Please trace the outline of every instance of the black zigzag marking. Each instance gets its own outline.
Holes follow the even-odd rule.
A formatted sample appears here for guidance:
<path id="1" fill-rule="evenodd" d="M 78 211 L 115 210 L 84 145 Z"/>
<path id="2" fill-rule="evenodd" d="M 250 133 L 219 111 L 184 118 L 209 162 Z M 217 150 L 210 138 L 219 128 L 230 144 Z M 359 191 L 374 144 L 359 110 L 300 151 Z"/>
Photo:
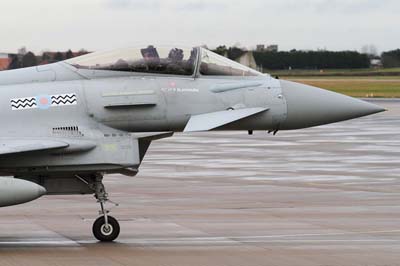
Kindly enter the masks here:
<path id="1" fill-rule="evenodd" d="M 27 98 L 25 99 L 11 99 L 11 103 L 16 104 L 23 104 L 28 102 L 32 102 L 32 101 L 36 102 L 36 99 L 34 98 Z"/>
<path id="2" fill-rule="evenodd" d="M 11 101 L 17 101 L 15 102 L 24 101 L 30 101 L 35 100 L 35 97 L 30 97 L 32 98 L 23 98 L 15 99 L 11 99 Z"/>
<path id="3" fill-rule="evenodd" d="M 20 102 L 11 101 L 11 104 L 25 104 L 30 103 L 34 103 L 37 101 L 18 101 Z"/>
<path id="4" fill-rule="evenodd" d="M 75 97 L 77 95 L 73 94 L 67 94 L 63 95 L 54 95 L 50 97 L 53 99 L 58 99 L 62 98 L 62 99 Z"/>
<path id="5" fill-rule="evenodd" d="M 19 109 L 23 109 L 28 107 L 32 107 L 37 105 L 36 102 L 32 102 L 34 103 L 17 104 L 12 104 L 11 106 L 14 108 Z"/>
<path id="6" fill-rule="evenodd" d="M 77 101 L 77 98 L 76 97 L 72 98 L 58 99 L 52 100 L 52 103 L 56 103 L 64 101 Z"/>
<path id="7" fill-rule="evenodd" d="M 29 102 L 25 103 L 19 103 L 17 104 L 13 103 L 12 106 L 32 106 L 37 105 L 36 102 Z"/>
<path id="8" fill-rule="evenodd" d="M 51 99 L 54 100 L 58 100 L 62 99 L 64 100 L 69 99 L 76 98 L 76 95 L 74 94 L 70 94 L 72 95 L 63 95 L 65 96 L 61 95 L 55 96 L 51 96 Z"/>
<path id="9" fill-rule="evenodd" d="M 35 97 L 30 97 L 32 98 L 25 98 L 13 99 L 10 100 L 14 101 L 18 101 L 16 102 L 21 101 L 28 101 L 29 100 L 30 101 L 35 100 Z"/>
<path id="10" fill-rule="evenodd" d="M 68 100 L 63 100 L 53 101 L 52 104 L 54 104 L 59 105 L 64 104 L 64 105 L 68 103 L 73 104 L 77 102 L 77 100 L 75 99 L 71 100 L 67 99 Z"/>
<path id="11" fill-rule="evenodd" d="M 64 105 L 68 103 L 71 104 L 73 104 L 77 102 L 77 99 L 75 94 L 67 94 L 65 95 L 54 95 L 51 97 L 52 101 L 52 104 L 57 105 Z"/>

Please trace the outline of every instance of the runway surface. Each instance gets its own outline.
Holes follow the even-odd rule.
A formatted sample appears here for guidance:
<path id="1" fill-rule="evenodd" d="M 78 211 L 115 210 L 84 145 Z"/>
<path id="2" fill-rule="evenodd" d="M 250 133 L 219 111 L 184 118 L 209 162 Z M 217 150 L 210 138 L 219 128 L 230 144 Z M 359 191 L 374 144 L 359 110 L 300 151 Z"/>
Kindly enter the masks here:
<path id="1" fill-rule="evenodd" d="M 67 265 L 166 265 L 205 266 L 238 265 L 242 266 L 265 265 L 311 266 L 316 265 L 400 265 L 400 129 L 400 100 L 376 100 L 377 104 L 389 108 L 389 112 L 333 125 L 291 132 L 279 132 L 277 137 L 258 131 L 253 137 L 241 132 L 205 133 L 188 135 L 177 134 L 172 138 L 154 142 L 137 177 L 131 178 L 118 175 L 106 176 L 106 184 L 111 199 L 121 205 L 112 209 L 112 215 L 120 220 L 122 231 L 117 243 L 99 244 L 92 238 L 91 227 L 99 207 L 92 196 L 47 196 L 29 204 L 0 209 L 0 266 L 29 265 Z"/>

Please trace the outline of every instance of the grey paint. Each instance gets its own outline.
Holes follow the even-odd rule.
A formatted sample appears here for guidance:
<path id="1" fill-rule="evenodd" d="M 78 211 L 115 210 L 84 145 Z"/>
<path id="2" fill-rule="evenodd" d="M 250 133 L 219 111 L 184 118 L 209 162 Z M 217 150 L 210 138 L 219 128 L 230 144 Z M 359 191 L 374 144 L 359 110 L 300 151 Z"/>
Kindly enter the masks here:
<path id="1" fill-rule="evenodd" d="M 241 108 L 243 109 L 222 111 L 212 113 L 193 115 L 188 122 L 183 132 L 207 131 L 229 124 L 252 116 L 268 110 L 268 108 Z"/>
<path id="2" fill-rule="evenodd" d="M 0 72 L 0 120 L 2 124 L 0 135 L 0 174 L 34 181 L 50 188 L 52 194 L 91 193 L 77 184 L 76 175 L 88 176 L 97 173 L 121 173 L 132 176 L 136 174 L 151 141 L 168 136 L 177 131 L 220 130 L 260 130 L 271 131 L 302 128 L 336 122 L 379 112 L 385 109 L 360 100 L 299 84 L 275 79 L 268 75 L 261 75 L 252 77 L 202 76 L 197 71 L 192 77 L 145 74 L 114 71 L 78 69 L 64 62 L 54 64 L 12 71 Z M 78 100 L 73 104 L 50 107 L 13 110 L 9 101 L 13 99 L 41 96 L 73 95 Z"/>
<path id="3" fill-rule="evenodd" d="M 288 81 L 281 81 L 282 89 L 288 105 L 288 112 L 286 121 L 281 125 L 281 129 L 296 129 L 309 127 L 327 124 L 346 120 L 356 118 L 383 111 L 384 109 L 373 104 L 357 99 L 329 91 L 310 86 Z"/>
<path id="4" fill-rule="evenodd" d="M 28 202 L 36 199 L 40 197 L 46 193 L 45 188 L 34 183 L 19 179 L 11 178 L 0 177 L 0 207 L 16 205 Z"/>

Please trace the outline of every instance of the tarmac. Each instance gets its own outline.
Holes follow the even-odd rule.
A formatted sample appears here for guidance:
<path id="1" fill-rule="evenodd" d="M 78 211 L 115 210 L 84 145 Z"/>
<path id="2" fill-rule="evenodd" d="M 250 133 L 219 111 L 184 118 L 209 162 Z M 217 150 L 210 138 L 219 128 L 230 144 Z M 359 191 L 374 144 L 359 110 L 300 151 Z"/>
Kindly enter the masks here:
<path id="1" fill-rule="evenodd" d="M 96 242 L 91 233 L 92 223 L 97 216 L 99 207 L 92 196 L 48 196 L 24 205 L 0 209 L 0 266 L 28 265 L 33 266 L 107 265 L 220 266 L 285 265 L 289 266 L 400 265 L 400 128 L 400 101 L 381 99 L 374 102 L 389 109 L 388 112 L 355 120 L 309 129 L 279 133 L 276 137 L 260 131 L 249 137 L 246 132 L 224 132 L 189 134 L 177 134 L 173 137 L 153 143 L 138 175 L 134 178 L 117 175 L 108 175 L 105 181 L 111 200 L 120 204 L 111 208 L 112 215 L 120 220 L 121 234 L 117 242 L 105 244 Z"/>

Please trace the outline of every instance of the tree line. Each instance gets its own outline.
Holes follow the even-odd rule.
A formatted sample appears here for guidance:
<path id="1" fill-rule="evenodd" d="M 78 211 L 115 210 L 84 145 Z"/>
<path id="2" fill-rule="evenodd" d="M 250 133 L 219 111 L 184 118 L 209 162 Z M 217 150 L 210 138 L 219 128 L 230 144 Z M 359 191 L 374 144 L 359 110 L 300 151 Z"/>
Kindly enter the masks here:
<path id="1" fill-rule="evenodd" d="M 30 51 L 24 54 L 9 54 L 11 61 L 8 67 L 9 70 L 22 68 L 29 67 L 46 64 L 53 63 L 69 59 L 78 56 L 83 55 L 89 53 L 85 50 L 80 50 L 79 52 L 75 53 L 70 50 L 64 52 L 44 52 L 39 56 L 35 55 L 34 53 Z"/>
<path id="2" fill-rule="evenodd" d="M 382 53 L 382 59 L 384 67 L 400 67 L 400 49 L 395 49 L 397 50 L 394 50 Z"/>
<path id="3" fill-rule="evenodd" d="M 327 51 L 323 50 L 319 51 L 302 51 L 298 50 L 284 51 L 252 51 L 256 62 L 259 67 L 272 70 L 289 69 L 354 69 L 367 68 L 371 67 L 371 59 L 381 59 L 383 67 L 400 67 L 400 49 L 392 51 L 384 52 L 380 57 L 364 53 L 360 53 L 356 51 Z M 236 47 L 219 46 L 214 51 L 219 54 L 234 60 L 244 54 L 246 50 Z"/>
<path id="4" fill-rule="evenodd" d="M 371 67 L 371 59 L 381 59 L 383 67 L 400 67 L 400 49 L 391 51 L 383 52 L 380 57 L 354 51 L 302 51 L 298 50 L 284 51 L 253 51 L 254 58 L 258 66 L 265 69 L 275 70 L 286 69 L 354 69 L 367 68 Z M 23 55 L 15 54 L 9 56 L 11 60 L 8 69 L 16 69 L 57 62 L 89 53 L 83 49 L 75 53 L 70 50 L 63 52 L 43 52 L 41 56 L 36 56 L 33 52 L 29 52 Z M 214 51 L 219 54 L 234 60 L 244 54 L 247 50 L 236 47 L 219 46 Z"/>
<path id="5" fill-rule="evenodd" d="M 370 67 L 370 60 L 368 56 L 357 52 L 349 51 L 336 52 L 328 51 L 291 51 L 289 52 L 254 52 L 254 55 L 257 65 L 267 69 L 291 69 L 289 68 L 298 69 L 342 69 L 349 68 L 353 69 L 366 68 Z"/>

